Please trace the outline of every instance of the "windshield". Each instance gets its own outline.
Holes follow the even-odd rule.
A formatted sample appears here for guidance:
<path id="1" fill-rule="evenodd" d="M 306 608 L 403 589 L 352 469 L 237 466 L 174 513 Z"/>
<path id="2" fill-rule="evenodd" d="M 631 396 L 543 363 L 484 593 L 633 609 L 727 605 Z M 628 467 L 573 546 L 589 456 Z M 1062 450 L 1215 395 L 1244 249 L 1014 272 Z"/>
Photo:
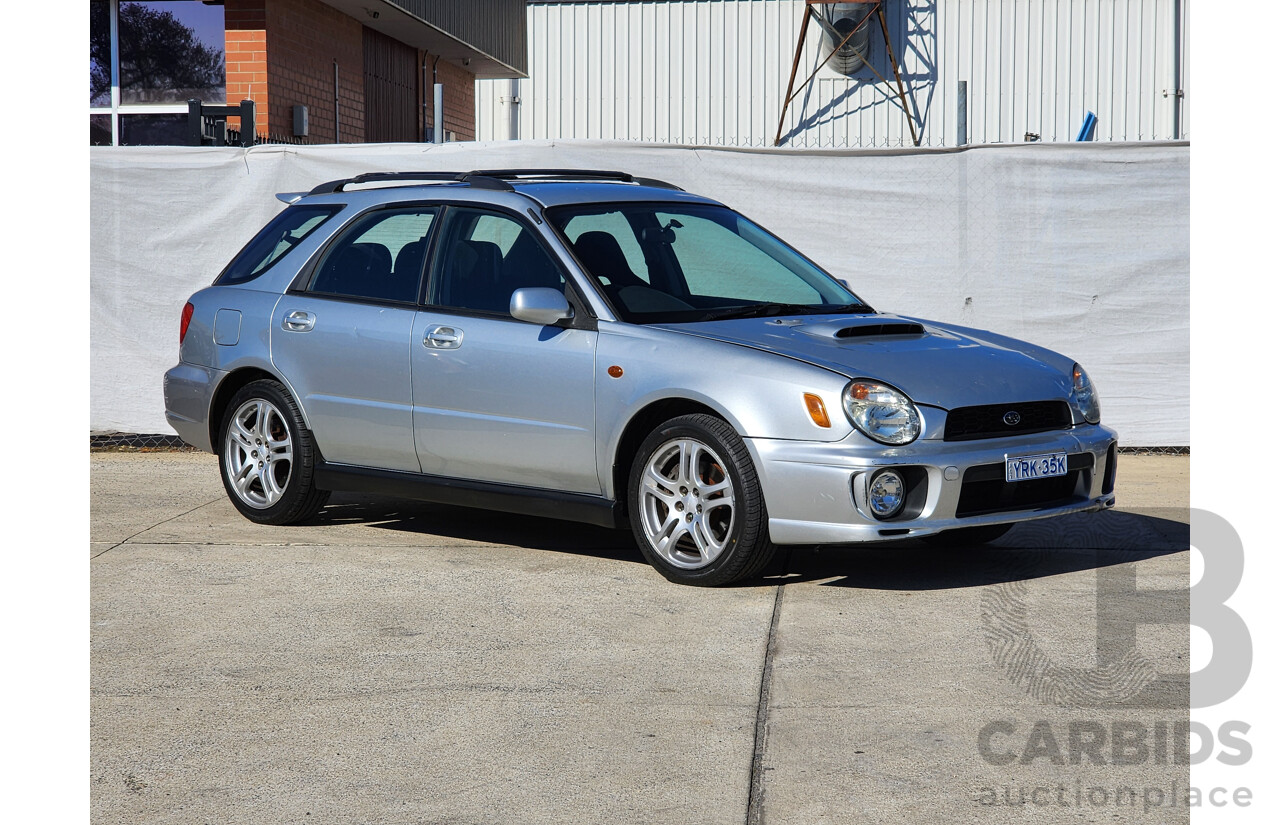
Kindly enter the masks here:
<path id="1" fill-rule="evenodd" d="M 728 208 L 706 204 L 603 204 L 555 208 L 547 214 L 623 320 L 634 323 L 667 323 L 792 314 L 871 312 L 852 292 L 774 236 Z"/>

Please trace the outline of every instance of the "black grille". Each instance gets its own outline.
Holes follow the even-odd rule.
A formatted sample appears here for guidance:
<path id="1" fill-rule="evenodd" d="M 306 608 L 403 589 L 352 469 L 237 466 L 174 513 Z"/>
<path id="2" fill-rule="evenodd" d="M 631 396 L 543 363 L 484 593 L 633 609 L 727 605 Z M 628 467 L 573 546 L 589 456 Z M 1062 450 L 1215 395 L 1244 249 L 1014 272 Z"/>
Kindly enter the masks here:
<path id="1" fill-rule="evenodd" d="M 1068 455 L 1066 475 L 1052 478 L 1015 482 L 1006 482 L 1004 462 L 971 467 L 965 473 L 956 512 L 958 518 L 976 515 L 1060 506 L 1078 498 L 1077 491 L 1083 477 L 1082 495 L 1086 494 L 1090 481 L 1089 473 L 1093 470 L 1093 458 L 1091 453 Z"/>
<path id="2" fill-rule="evenodd" d="M 1069 428 L 1072 424 L 1071 413 L 1066 401 L 1038 401 L 957 408 L 948 412 L 944 434 L 944 439 L 948 441 L 972 440 Z M 1006 421 L 1006 416 L 1015 413 L 1016 423 L 1011 424 Z"/>

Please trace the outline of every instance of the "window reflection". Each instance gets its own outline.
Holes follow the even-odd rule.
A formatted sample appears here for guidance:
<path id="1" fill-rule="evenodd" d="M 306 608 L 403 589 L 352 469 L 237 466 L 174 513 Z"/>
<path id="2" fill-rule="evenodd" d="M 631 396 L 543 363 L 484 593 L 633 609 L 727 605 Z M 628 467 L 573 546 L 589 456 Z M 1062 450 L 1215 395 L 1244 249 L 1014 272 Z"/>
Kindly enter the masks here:
<path id="1" fill-rule="evenodd" d="M 110 31 L 110 3 L 106 0 L 91 0 L 90 5 L 90 107 L 108 107 L 111 101 L 110 90 L 110 60 L 111 54 Z"/>
<path id="2" fill-rule="evenodd" d="M 187 116 L 164 114 L 152 115 L 126 114 L 120 116 L 120 145 L 184 145 L 187 141 Z"/>
<path id="3" fill-rule="evenodd" d="M 122 104 L 173 104 L 196 98 L 208 103 L 225 102 L 225 36 L 224 7 L 194 2 L 121 2 L 119 8 L 119 72 Z M 91 101 L 94 88 L 96 60 L 91 59 Z"/>
<path id="4" fill-rule="evenodd" d="M 90 122 L 90 146 L 112 146 L 111 115 L 103 114 L 92 114 L 89 116 Z"/>

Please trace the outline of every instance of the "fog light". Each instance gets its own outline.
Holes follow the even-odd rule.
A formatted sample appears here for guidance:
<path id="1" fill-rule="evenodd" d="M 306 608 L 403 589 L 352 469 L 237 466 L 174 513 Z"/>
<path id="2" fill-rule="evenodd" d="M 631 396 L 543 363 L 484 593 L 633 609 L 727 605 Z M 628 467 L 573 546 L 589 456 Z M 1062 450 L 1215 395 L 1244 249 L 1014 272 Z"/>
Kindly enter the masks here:
<path id="1" fill-rule="evenodd" d="M 905 503 L 906 495 L 905 483 L 900 475 L 892 470 L 884 470 L 875 475 L 872 479 L 868 489 L 868 503 L 874 516 L 882 520 L 891 518 L 901 512 Z"/>

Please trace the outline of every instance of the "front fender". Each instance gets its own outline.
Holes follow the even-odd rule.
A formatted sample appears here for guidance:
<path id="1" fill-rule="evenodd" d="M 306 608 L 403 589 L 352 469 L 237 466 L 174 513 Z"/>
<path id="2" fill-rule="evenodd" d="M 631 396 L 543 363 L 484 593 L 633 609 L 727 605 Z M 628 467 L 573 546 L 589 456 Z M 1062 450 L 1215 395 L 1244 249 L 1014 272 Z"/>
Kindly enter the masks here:
<path id="1" fill-rule="evenodd" d="M 829 442 L 840 441 L 854 432 L 841 408 L 841 394 L 849 379 L 837 373 L 780 355 L 733 344 L 652 328 L 601 321 L 597 348 L 596 424 L 599 435 L 597 465 L 609 496 L 614 459 L 629 423 L 643 410 L 656 402 L 675 399 L 693 401 L 716 412 L 743 437 Z M 803 394 L 817 394 L 824 403 L 832 426 L 822 429 L 810 418 Z M 614 366 L 622 371 L 616 378 L 609 372 Z"/>

